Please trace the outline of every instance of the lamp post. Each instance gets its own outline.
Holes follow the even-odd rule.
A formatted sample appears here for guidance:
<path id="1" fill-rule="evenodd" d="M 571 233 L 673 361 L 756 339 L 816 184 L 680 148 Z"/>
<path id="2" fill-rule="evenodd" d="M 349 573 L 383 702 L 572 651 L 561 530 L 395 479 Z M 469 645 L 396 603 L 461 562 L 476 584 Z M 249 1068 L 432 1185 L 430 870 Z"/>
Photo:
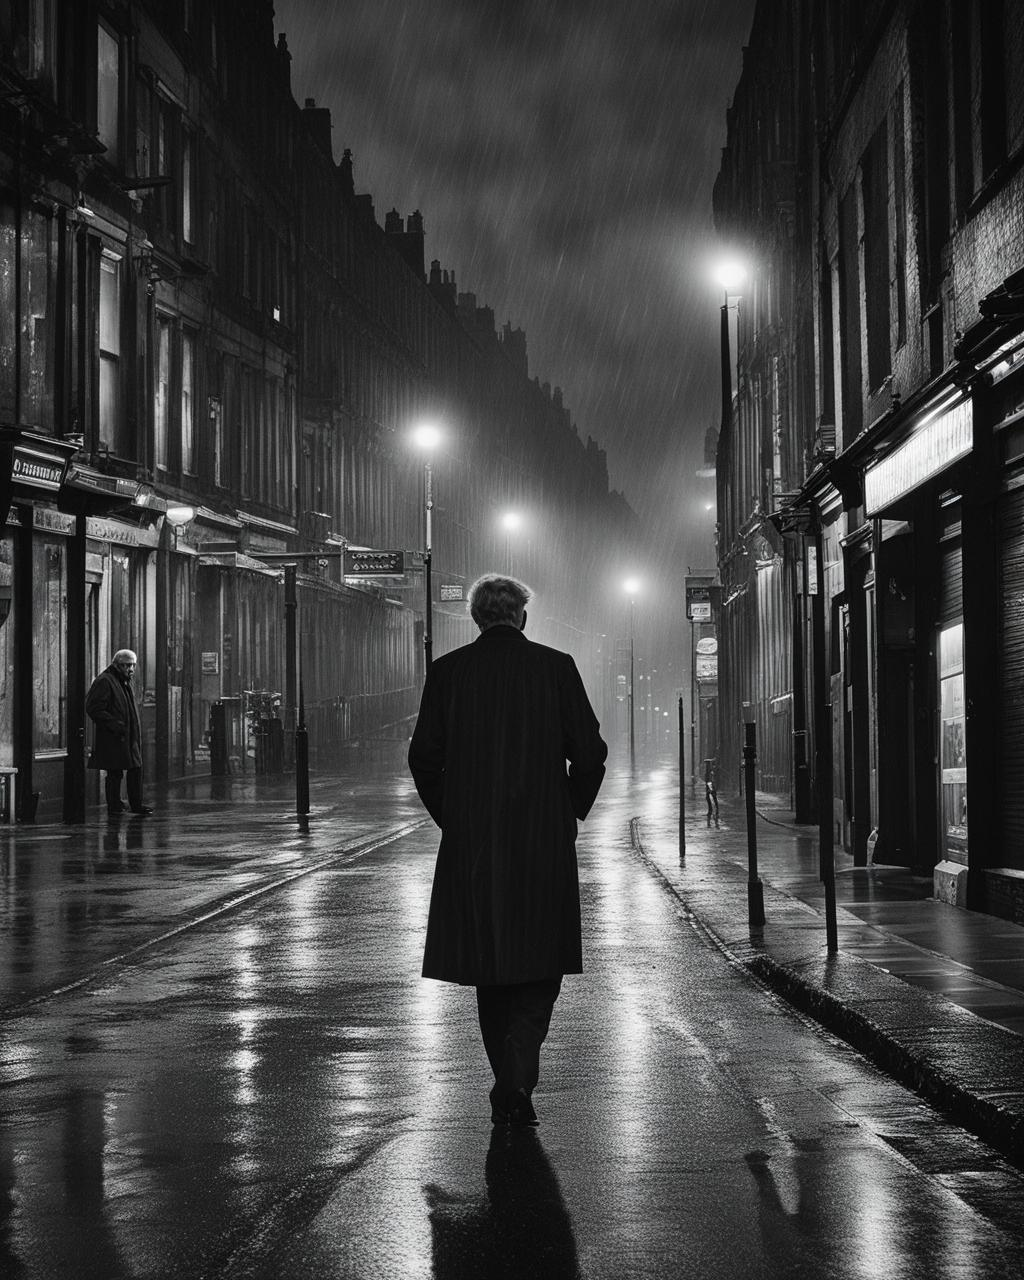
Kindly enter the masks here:
<path id="1" fill-rule="evenodd" d="M 721 263 L 713 275 L 723 292 L 720 310 L 721 415 L 716 472 L 716 499 L 720 521 L 728 508 L 724 498 L 734 484 L 731 463 L 734 451 L 732 436 L 732 368 L 729 326 L 730 297 L 744 280 L 746 272 L 741 263 L 732 261 Z M 727 753 L 731 764 L 734 737 L 735 677 L 729 659 L 734 650 L 726 633 L 736 625 L 724 610 L 720 619 L 722 634 L 719 649 L 719 756 Z M 733 530 L 723 529 L 726 540 L 732 536 Z"/>
<path id="2" fill-rule="evenodd" d="M 635 662 L 634 627 L 634 608 L 635 596 L 641 586 L 637 579 L 629 578 L 622 585 L 629 598 L 629 672 L 628 695 L 629 739 L 629 756 L 631 772 L 635 770 L 635 717 L 634 684 Z"/>
<path id="3" fill-rule="evenodd" d="M 425 453 L 424 468 L 425 534 L 424 565 L 425 604 L 424 609 L 424 655 L 425 667 L 431 666 L 433 641 L 432 628 L 432 527 L 433 493 L 431 452 L 441 442 L 441 433 L 437 427 L 431 424 L 422 424 L 413 433 L 413 443 Z"/>

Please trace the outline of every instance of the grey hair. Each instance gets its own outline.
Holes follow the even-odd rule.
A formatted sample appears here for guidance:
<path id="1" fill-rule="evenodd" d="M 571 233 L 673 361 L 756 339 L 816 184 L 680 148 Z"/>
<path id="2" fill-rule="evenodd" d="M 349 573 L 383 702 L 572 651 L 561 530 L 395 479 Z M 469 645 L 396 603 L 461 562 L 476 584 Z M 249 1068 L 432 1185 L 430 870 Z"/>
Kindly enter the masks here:
<path id="1" fill-rule="evenodd" d="M 469 610 L 474 622 L 482 629 L 495 625 L 519 625 L 522 613 L 533 593 L 525 583 L 511 577 L 497 574 L 485 574 L 477 579 L 470 587 L 468 595 Z"/>
<path id="2" fill-rule="evenodd" d="M 116 664 L 123 661 L 137 664 L 137 656 L 135 652 L 129 649 L 120 649 L 113 655 L 112 662 Z"/>

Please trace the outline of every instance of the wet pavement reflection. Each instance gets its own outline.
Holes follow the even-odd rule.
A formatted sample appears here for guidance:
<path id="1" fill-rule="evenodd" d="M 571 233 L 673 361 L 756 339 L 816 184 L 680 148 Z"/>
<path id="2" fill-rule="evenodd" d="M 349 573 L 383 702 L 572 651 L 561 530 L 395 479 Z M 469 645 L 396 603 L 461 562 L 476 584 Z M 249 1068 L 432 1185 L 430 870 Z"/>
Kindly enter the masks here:
<path id="1" fill-rule="evenodd" d="M 699 932 L 629 846 L 637 787 L 615 775 L 579 840 L 587 973 L 566 979 L 542 1062 L 539 1132 L 492 1130 L 473 991 L 418 978 L 436 842 L 433 826 L 407 827 L 415 811 L 397 776 L 319 799 L 322 816 L 305 845 L 273 820 L 261 842 L 256 808 L 200 837 L 201 816 L 130 846 L 130 831 L 100 832 L 85 851 L 62 845 L 30 908 L 23 885 L 6 881 L 7 907 L 23 931 L 2 943 L 9 985 L 19 963 L 67 979 L 82 962 L 87 980 L 0 1020 L 0 1275 L 26 1278 L 244 1277 L 248 1280 L 534 1277 L 818 1277 L 944 1280 L 1017 1274 L 1024 1261 L 1022 1176 L 753 983 Z M 122 883 L 108 900 L 102 888 L 139 856 L 139 902 Z M 85 891 L 76 897 L 54 869 L 77 857 Z M 282 875 L 274 891 L 244 896 L 269 870 Z M 127 944 L 163 930 L 163 941 L 127 955 Z M 238 856 L 237 882 L 221 873 Z"/>

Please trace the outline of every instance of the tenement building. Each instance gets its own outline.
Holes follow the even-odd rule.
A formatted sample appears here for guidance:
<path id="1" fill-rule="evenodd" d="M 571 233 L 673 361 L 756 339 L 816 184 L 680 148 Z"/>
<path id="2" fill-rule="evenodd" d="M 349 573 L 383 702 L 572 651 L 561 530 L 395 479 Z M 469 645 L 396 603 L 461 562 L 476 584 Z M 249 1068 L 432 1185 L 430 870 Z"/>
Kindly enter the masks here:
<path id="1" fill-rule="evenodd" d="M 139 652 L 138 687 L 148 772 L 166 780 L 210 769 L 211 744 L 229 770 L 257 768 L 268 721 L 294 727 L 300 708 L 314 754 L 371 733 L 404 733 L 417 704 L 427 639 L 436 654 L 471 635 L 461 594 L 479 571 L 509 568 L 539 591 L 535 635 L 574 650 L 599 706 L 610 672 L 598 597 L 588 580 L 609 540 L 629 540 L 633 519 L 621 495 L 609 491 L 604 452 L 580 436 L 558 391 L 528 376 L 525 335 L 496 319 L 438 263 L 425 271 L 423 218 L 391 212 L 380 227 L 369 195 L 356 193 L 351 155 L 333 156 L 329 113 L 293 100 L 286 37 L 275 38 L 271 0 L 0 0 L 0 767 L 15 768 L 19 816 L 81 818 L 96 786 L 86 766 L 85 688 L 118 646 Z M 411 443 L 416 426 L 432 422 L 440 439 L 429 460 Z"/>
<path id="2" fill-rule="evenodd" d="M 749 701 L 769 725 L 780 707 L 790 740 L 788 768 L 780 767 L 781 738 L 769 736 L 764 784 L 798 796 L 798 773 L 807 761 L 815 776 L 816 816 L 854 860 L 908 865 L 931 873 L 939 897 L 1024 919 L 1024 520 L 1024 88 L 1017 70 L 1024 48 L 1024 8 L 996 0 L 872 0 L 858 4 L 758 3 L 714 198 L 720 233 L 745 256 L 748 274 L 739 302 L 738 375 L 734 408 L 718 446 L 722 654 L 720 697 L 725 738 Z"/>

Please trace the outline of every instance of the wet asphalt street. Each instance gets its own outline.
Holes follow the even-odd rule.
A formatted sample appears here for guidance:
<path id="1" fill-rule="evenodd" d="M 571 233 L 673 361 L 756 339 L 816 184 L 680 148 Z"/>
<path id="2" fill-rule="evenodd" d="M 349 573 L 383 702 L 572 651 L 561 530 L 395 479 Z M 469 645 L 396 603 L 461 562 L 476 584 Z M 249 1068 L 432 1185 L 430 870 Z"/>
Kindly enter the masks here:
<path id="1" fill-rule="evenodd" d="M 640 797 L 623 774 L 612 776 L 579 840 L 587 973 L 566 978 L 542 1060 L 538 1132 L 492 1132 L 473 992 L 418 978 L 436 838 L 403 777 L 338 791 L 301 836 L 277 799 L 246 802 L 199 793 L 178 802 L 189 817 L 39 838 L 30 861 L 7 836 L 0 950 L 0 1277 L 358 1278 L 477 1277 L 884 1277 L 894 1280 L 1019 1276 L 1024 1265 L 1024 1179 L 992 1153 L 751 980 L 712 943 L 632 850 L 629 825 Z"/>

